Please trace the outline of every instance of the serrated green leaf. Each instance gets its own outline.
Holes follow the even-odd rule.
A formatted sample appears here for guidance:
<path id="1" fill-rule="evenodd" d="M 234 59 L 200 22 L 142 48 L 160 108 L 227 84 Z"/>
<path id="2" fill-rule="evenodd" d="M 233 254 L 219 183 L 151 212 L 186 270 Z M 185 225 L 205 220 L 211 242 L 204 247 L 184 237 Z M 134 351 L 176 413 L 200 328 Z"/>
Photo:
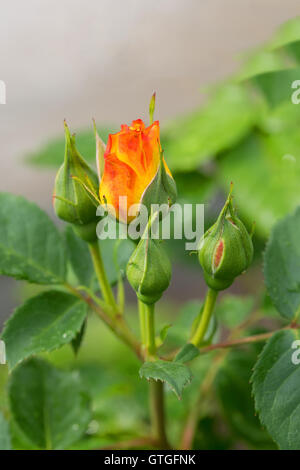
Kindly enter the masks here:
<path id="1" fill-rule="evenodd" d="M 189 344 L 184 345 L 180 351 L 179 351 L 174 359 L 175 362 L 178 362 L 183 363 L 188 362 L 192 360 L 200 354 L 200 352 L 198 348 L 191 343 L 187 343 Z"/>
<path id="2" fill-rule="evenodd" d="M 29 202 L 22 197 L 6 193 L 0 193 L 0 273 L 18 279 L 24 279 L 34 283 L 43 284 L 58 284 L 64 282 L 66 261 L 64 244 L 57 229 L 46 213 L 33 203 Z"/>
<path id="3" fill-rule="evenodd" d="M 0 450 L 11 450 L 11 440 L 9 426 L 2 413 L 0 411 Z"/>
<path id="4" fill-rule="evenodd" d="M 294 214 L 288 216 L 277 223 L 272 232 L 265 252 L 264 261 L 264 272 L 266 285 L 270 296 L 274 304 L 282 316 L 290 320 L 299 314 L 300 300 L 300 248 L 299 244 L 300 222 L 300 208 L 298 208 Z"/>
<path id="5" fill-rule="evenodd" d="M 172 170 L 186 172 L 197 169 L 203 163 L 211 159 L 217 153 L 229 148 L 243 137 L 249 130 L 257 118 L 258 111 L 257 104 L 249 95 L 246 89 L 242 86 L 230 84 L 225 84 L 219 88 L 206 107 L 184 118 L 178 120 L 165 131 L 162 140 L 167 161 Z"/>
<path id="6" fill-rule="evenodd" d="M 38 150 L 27 157 L 28 162 L 35 165 L 49 167 L 54 167 L 58 168 L 63 162 L 65 143 L 64 137 L 54 139 Z M 96 164 L 95 157 L 96 159 L 96 148 L 94 132 L 92 130 L 88 131 L 82 130 L 76 133 L 76 144 L 81 155 L 89 162 Z M 104 142 L 106 142 L 108 138 L 108 134 L 115 132 L 115 128 L 113 125 L 110 129 L 104 127 L 98 128 L 98 132 Z"/>
<path id="7" fill-rule="evenodd" d="M 85 304 L 72 295 L 59 291 L 48 291 L 40 294 L 30 299 L 20 307 L 16 309 L 11 318 L 6 322 L 2 336 L 6 346 L 7 359 L 10 370 L 18 363 L 31 355 L 44 351 L 50 351 L 70 342 L 80 330 L 87 313 L 87 308 Z"/>
<path id="8" fill-rule="evenodd" d="M 9 389 L 10 405 L 14 419 L 20 428 L 36 447 L 43 449 L 65 449 L 81 438 L 86 429 L 91 417 L 90 405 L 88 397 L 83 391 L 79 373 L 75 371 L 71 372 L 62 371 L 39 359 L 30 359 L 16 368 L 11 377 Z"/>
<path id="9" fill-rule="evenodd" d="M 159 360 L 151 362 L 145 362 L 142 366 L 139 372 L 141 378 L 160 380 L 167 383 L 176 395 L 178 399 L 181 399 L 183 388 L 191 382 L 192 378 L 191 372 L 188 367 L 181 363 L 177 362 L 170 362 Z"/>
<path id="10" fill-rule="evenodd" d="M 292 331 L 284 331 L 276 333 L 268 341 L 260 355 L 259 359 L 255 366 L 252 378 L 253 386 L 253 392 L 255 400 L 255 405 L 260 417 L 262 423 L 267 429 L 269 433 L 282 450 L 300 450 L 300 415 L 299 411 L 300 395 L 300 369 L 299 364 L 292 363 L 292 356 L 295 351 L 292 347 L 293 342 L 299 339 L 300 335 L 299 331 Z"/>

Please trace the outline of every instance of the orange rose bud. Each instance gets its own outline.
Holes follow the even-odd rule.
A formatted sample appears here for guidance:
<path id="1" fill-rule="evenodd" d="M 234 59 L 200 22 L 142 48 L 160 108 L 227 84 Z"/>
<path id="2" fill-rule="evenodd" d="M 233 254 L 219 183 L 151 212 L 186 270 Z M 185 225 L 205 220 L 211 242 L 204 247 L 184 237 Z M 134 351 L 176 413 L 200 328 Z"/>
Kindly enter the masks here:
<path id="1" fill-rule="evenodd" d="M 132 126 L 122 125 L 120 133 L 110 134 L 104 156 L 104 170 L 100 185 L 100 201 L 105 205 L 113 207 L 117 218 L 121 221 L 128 223 L 138 215 L 138 209 L 134 215 L 128 216 L 128 209 L 134 204 L 144 203 L 150 210 L 149 204 L 173 203 L 176 196 L 176 186 L 170 171 L 163 157 L 160 143 L 159 122 L 155 121 L 147 129 L 141 119 L 132 122 Z M 118 199 L 123 196 L 127 196 L 127 207 L 123 207 Z"/>

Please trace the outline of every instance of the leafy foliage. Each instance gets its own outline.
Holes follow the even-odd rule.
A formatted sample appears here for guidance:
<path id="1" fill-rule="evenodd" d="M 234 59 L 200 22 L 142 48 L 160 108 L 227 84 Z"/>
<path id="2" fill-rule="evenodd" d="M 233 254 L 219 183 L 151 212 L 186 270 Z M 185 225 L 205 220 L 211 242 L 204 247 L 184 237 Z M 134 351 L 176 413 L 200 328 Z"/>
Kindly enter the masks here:
<path id="1" fill-rule="evenodd" d="M 298 208 L 294 214 L 288 216 L 276 224 L 271 234 L 265 254 L 265 265 L 264 270 L 266 283 L 269 294 L 274 304 L 282 316 L 290 320 L 294 318 L 299 314 L 300 300 L 300 251 L 299 244 L 300 222 L 300 208 Z"/>
<path id="2" fill-rule="evenodd" d="M 197 111 L 187 117 L 177 121 L 167 129 L 165 151 L 172 170 L 186 172 L 194 169 L 220 151 L 230 147 L 240 140 L 249 130 L 255 121 L 257 112 L 256 104 L 252 102 L 247 92 L 242 86 L 231 84 L 227 84 L 219 88 L 210 102 L 203 110 Z"/>
<path id="3" fill-rule="evenodd" d="M 61 371 L 38 359 L 31 359 L 16 368 L 11 377 L 9 394 L 12 412 L 15 420 L 20 428 L 31 440 L 36 447 L 43 449 L 65 449 L 78 440 L 86 430 L 91 417 L 88 397 L 83 391 L 79 375 L 76 371 L 72 372 Z"/>
<path id="4" fill-rule="evenodd" d="M 0 193 L 0 223 L 1 227 L 0 240 L 0 274 L 2 274 L 40 284 L 58 284 L 64 282 L 66 261 L 65 254 L 64 245 L 59 233 L 53 223 L 44 212 L 34 204 L 27 201 L 24 198 L 5 193 Z"/>
<path id="5" fill-rule="evenodd" d="M 253 134 L 227 153 L 225 158 L 220 162 L 220 178 L 228 188 L 231 179 L 235 184 L 236 196 L 236 202 L 250 222 L 255 221 L 260 235 L 267 236 L 276 221 L 298 205 L 299 201 L 298 184 L 300 173 L 299 159 L 295 159 L 300 151 L 289 153 L 288 147 L 276 144 L 273 139 L 280 139 L 279 135 L 266 138 Z"/>
<path id="6" fill-rule="evenodd" d="M 293 82 L 299 78 L 300 67 L 274 71 L 260 74 L 253 78 L 253 81 L 255 84 L 263 94 L 266 100 L 270 107 L 275 107 L 279 106 L 282 102 L 289 102 L 291 99 L 292 90 L 291 86 Z"/>
<path id="7" fill-rule="evenodd" d="M 188 367 L 181 363 L 177 362 L 170 362 L 159 360 L 151 362 L 145 362 L 142 366 L 140 370 L 140 376 L 149 379 L 160 380 L 167 383 L 179 399 L 181 398 L 183 389 L 192 379 L 192 375 Z"/>
<path id="8" fill-rule="evenodd" d="M 299 331 L 282 331 L 273 335 L 264 348 L 255 367 L 252 378 L 256 409 L 259 413 L 261 421 L 281 449 L 292 450 L 300 450 L 300 438 L 299 434 L 300 424 L 299 406 L 300 374 L 300 370 L 299 365 L 292 363 L 292 355 L 294 351 L 291 344 L 300 337 Z"/>
<path id="9" fill-rule="evenodd" d="M 273 38 L 268 42 L 267 47 L 268 49 L 273 50 L 280 48 L 284 46 L 288 46 L 300 40 L 300 18 L 298 17 L 289 20 L 282 25 L 280 27 L 276 33 L 275 33 Z"/>
<path id="10" fill-rule="evenodd" d="M 87 314 L 87 309 L 85 304 L 72 295 L 62 292 L 53 290 L 41 293 L 37 296 L 30 299 L 20 307 L 16 309 L 13 315 L 6 323 L 2 336 L 6 346 L 8 364 L 11 369 L 23 360 L 31 355 L 44 351 L 50 351 L 70 342 L 74 338 L 80 330 Z"/>
<path id="11" fill-rule="evenodd" d="M 244 55 L 246 59 L 242 66 L 240 71 L 235 75 L 235 80 L 239 83 L 242 81 L 248 80 L 258 75 L 273 71 L 280 70 L 285 67 L 285 63 L 283 59 L 280 55 L 273 51 L 264 50 L 255 51 Z"/>

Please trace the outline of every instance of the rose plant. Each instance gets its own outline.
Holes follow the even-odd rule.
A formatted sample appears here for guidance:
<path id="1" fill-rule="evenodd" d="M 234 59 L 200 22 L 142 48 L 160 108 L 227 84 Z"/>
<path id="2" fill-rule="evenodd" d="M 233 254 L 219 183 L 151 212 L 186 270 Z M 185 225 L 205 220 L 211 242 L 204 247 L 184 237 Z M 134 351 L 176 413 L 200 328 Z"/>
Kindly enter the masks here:
<path id="1" fill-rule="evenodd" d="M 235 77 L 218 88 L 208 107 L 174 123 L 160 136 L 159 121 L 153 121 L 155 97 L 151 100 L 149 126 L 138 119 L 114 132 L 95 131 L 95 140 L 89 135 L 72 136 L 65 122 L 65 155 L 59 145 L 50 146 L 39 158 L 60 163 L 53 194 L 54 211 L 61 222 L 59 227 L 35 204 L 12 194 L 0 193 L 0 273 L 21 281 L 26 300 L 15 310 L 3 327 L 0 346 L 0 449 L 86 449 L 115 448 L 178 449 L 261 448 L 300 449 L 300 318 L 300 260 L 299 245 L 300 219 L 298 178 L 299 174 L 299 110 L 290 100 L 291 83 L 299 77 L 299 20 L 283 27 L 277 36 L 253 56 Z M 207 226 L 196 253 L 183 252 L 184 262 L 194 262 L 194 300 L 183 305 L 179 313 L 164 295 L 171 281 L 172 267 L 179 262 L 179 243 L 151 237 L 153 226 L 163 223 L 162 215 L 150 209 L 162 204 L 170 208 L 178 196 L 178 202 L 206 203 L 214 198 L 224 206 L 218 214 L 205 210 Z M 148 212 L 146 224 L 138 237 L 124 240 L 121 233 L 138 220 L 144 206 Z M 107 215 L 117 223 L 118 240 L 102 240 L 98 228 Z M 126 301 L 124 285 L 127 280 L 136 298 L 136 308 Z M 92 144 L 98 170 L 92 169 L 89 152 Z M 251 285 L 252 296 L 238 295 L 245 285 Z M 254 238 L 251 223 L 254 218 L 257 226 Z M 120 198 L 127 196 L 127 206 L 120 205 Z M 200 290 L 204 284 L 207 290 L 205 297 Z"/>
<path id="2" fill-rule="evenodd" d="M 263 424 L 281 448 L 299 448 L 299 415 L 297 411 L 300 370 L 292 359 L 293 346 L 299 335 L 299 253 L 297 239 L 300 221 L 299 210 L 275 226 L 265 254 L 265 274 L 268 291 L 279 312 L 288 322 L 277 330 L 248 335 L 249 327 L 264 313 L 259 311 L 240 322 L 234 318 L 236 326 L 220 341 L 215 310 L 218 293 L 228 288 L 252 263 L 253 253 L 252 236 L 238 216 L 232 200 L 232 188 L 218 219 L 205 233 L 200 242 L 198 254 L 207 288 L 206 299 L 193 319 L 186 343 L 177 348 L 164 350 L 167 328 L 158 336 L 155 324 L 155 305 L 169 285 L 171 278 L 171 263 L 159 239 L 151 239 L 150 228 L 158 214 L 150 210 L 145 230 L 140 239 L 131 244 L 130 254 L 127 258 L 126 276 L 137 296 L 139 315 L 139 335 L 134 333 L 125 316 L 123 269 L 117 265 L 117 293 L 112 288 L 111 281 L 103 263 L 102 240 L 98 240 L 96 207 L 99 203 L 110 213 L 109 205 L 114 209 L 113 216 L 124 225 L 138 217 L 140 204 L 172 204 L 176 196 L 175 182 L 164 159 L 160 141 L 158 121 L 153 122 L 150 114 L 151 122 L 149 128 L 140 120 L 133 121 L 131 126 L 122 125 L 120 133 L 110 135 L 106 147 L 96 131 L 96 148 L 99 179 L 77 150 L 74 138 L 65 123 L 65 157 L 56 177 L 53 199 L 54 209 L 58 217 L 69 224 L 65 240 L 44 212 L 23 198 L 1 193 L 1 256 L 0 267 L 3 274 L 37 284 L 51 286 L 20 306 L 6 323 L 1 337 L 6 347 L 8 366 L 11 373 L 9 384 L 9 415 L 15 427 L 34 448 L 60 449 L 68 448 L 81 439 L 92 420 L 89 391 L 81 375 L 57 369 L 35 355 L 50 351 L 69 343 L 75 354 L 79 353 L 90 311 L 95 313 L 106 325 L 141 361 L 140 380 L 148 379 L 152 431 L 127 443 L 126 447 L 179 448 L 188 449 L 193 446 L 202 407 L 209 398 L 216 365 L 228 356 L 228 350 L 237 348 L 241 357 L 245 354 L 244 346 L 267 341 L 254 368 L 252 379 L 255 403 Z M 200 406 L 192 403 L 191 410 L 182 426 L 182 438 L 176 442 L 168 425 L 165 410 L 166 387 L 181 399 L 184 388 L 192 382 L 193 376 L 189 364 L 206 355 L 210 358 L 212 378 L 209 373 L 199 387 Z M 128 216 L 119 206 L 119 196 L 127 196 L 130 205 L 136 204 L 136 212 Z M 286 425 L 285 433 L 281 432 L 276 423 L 283 418 Z M 1 417 L 1 433 L 9 433 L 5 419 Z M 8 446 L 11 438 L 7 435 L 1 439 Z M 284 387 L 290 394 L 279 399 L 284 393 Z M 87 249 L 91 258 L 87 263 Z"/>

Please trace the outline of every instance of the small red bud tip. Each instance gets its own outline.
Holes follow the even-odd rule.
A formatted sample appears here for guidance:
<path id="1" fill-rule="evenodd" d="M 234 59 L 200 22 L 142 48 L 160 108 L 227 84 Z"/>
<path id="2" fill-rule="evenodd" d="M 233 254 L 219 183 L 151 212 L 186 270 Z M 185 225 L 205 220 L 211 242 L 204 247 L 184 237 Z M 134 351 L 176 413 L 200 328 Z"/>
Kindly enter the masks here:
<path id="1" fill-rule="evenodd" d="M 220 240 L 215 250 L 214 259 L 214 266 L 216 269 L 219 265 L 223 254 L 224 246 L 223 240 Z"/>
<path id="2" fill-rule="evenodd" d="M 228 217 L 227 219 L 232 225 L 236 226 L 236 224 L 233 220 L 232 218 Z"/>

